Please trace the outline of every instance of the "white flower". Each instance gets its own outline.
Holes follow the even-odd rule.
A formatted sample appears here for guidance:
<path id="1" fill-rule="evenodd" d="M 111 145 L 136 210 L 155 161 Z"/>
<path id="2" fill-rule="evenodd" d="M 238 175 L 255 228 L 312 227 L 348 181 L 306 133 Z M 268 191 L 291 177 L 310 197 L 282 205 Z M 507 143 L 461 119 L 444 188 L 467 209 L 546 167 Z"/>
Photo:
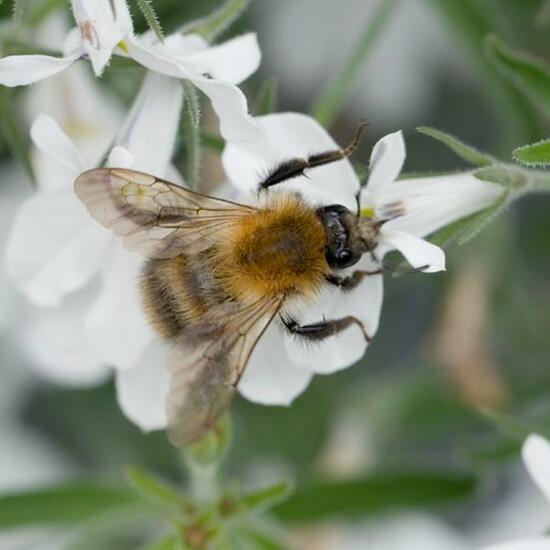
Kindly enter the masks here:
<path id="1" fill-rule="evenodd" d="M 478 181 L 470 172 L 451 176 L 394 181 L 400 173 L 406 155 L 401 131 L 381 139 L 373 149 L 368 184 L 360 193 L 362 214 L 383 220 L 397 212 L 401 215 L 382 224 L 375 256 L 380 260 L 388 250 L 395 248 L 401 251 L 413 267 L 429 266 L 428 271 L 444 270 L 444 255 L 440 249 L 420 238 L 452 222 L 489 206 L 501 193 L 499 185 Z M 268 404 L 288 404 L 305 389 L 314 373 L 327 374 L 350 366 L 364 355 L 367 345 L 359 328 L 354 326 L 317 344 L 305 346 L 292 337 L 279 325 L 273 323 L 258 344 L 239 386 L 240 393 L 251 400 Z M 223 164 L 229 179 L 244 196 L 254 201 L 259 180 L 282 161 L 338 148 L 335 142 L 319 124 L 309 117 L 294 113 L 266 115 L 257 119 L 261 132 L 260 137 L 253 141 L 227 144 L 223 154 Z M 355 289 L 345 293 L 328 285 L 319 295 L 316 303 L 296 311 L 295 316 L 302 323 L 310 323 L 352 315 L 360 320 L 371 338 L 377 331 L 383 296 L 382 275 L 367 276 Z M 294 178 L 277 186 L 292 192 L 298 192 L 313 205 L 341 204 L 353 211 L 357 210 L 356 196 L 361 184 L 347 159 L 307 171 L 307 175 Z M 374 271 L 380 266 L 366 253 L 358 264 L 343 271 L 343 275 L 359 270 Z"/>
<path id="2" fill-rule="evenodd" d="M 159 42 L 151 31 L 140 37 L 134 34 L 131 18 L 125 0 L 113 0 L 114 12 L 110 0 L 72 0 L 73 13 L 78 26 L 67 35 L 64 47 L 64 56 L 59 58 L 45 55 L 15 55 L 0 59 L 0 83 L 9 86 L 27 85 L 62 72 L 82 56 L 89 57 L 96 75 L 100 76 L 113 54 L 131 58 L 151 71 L 176 78 L 189 80 L 209 97 L 220 120 L 220 132 L 225 139 L 251 139 L 258 132 L 254 120 L 248 115 L 246 98 L 236 85 L 252 74 L 258 67 L 261 57 L 255 33 L 248 33 L 211 48 L 199 35 L 183 35 L 175 33 L 165 38 L 163 43 Z"/>
<path id="3" fill-rule="evenodd" d="M 523 445 L 522 452 L 522 456 L 524 464 L 532 479 L 538 486 L 548 501 L 548 517 L 550 521 L 550 442 L 541 436 L 536 434 L 531 434 L 526 440 Z M 540 536 L 517 540 L 499 544 L 484 548 L 484 550 L 550 550 L 550 536 Z"/>
<path id="4" fill-rule="evenodd" d="M 105 365 L 132 366 L 138 362 L 143 351 L 153 336 L 146 324 L 141 311 L 137 288 L 141 258 L 126 251 L 115 237 L 101 227 L 91 218 L 74 194 L 73 185 L 75 177 L 84 170 L 97 165 L 99 159 L 85 160 L 69 138 L 51 117 L 42 114 L 32 124 L 31 135 L 36 146 L 50 157 L 51 168 L 46 172 L 56 183 L 41 182 L 40 190 L 20 206 L 8 239 L 6 253 L 6 269 L 16 286 L 34 303 L 49 309 L 38 309 L 26 337 L 26 347 L 43 372 L 55 380 L 78 384 L 98 382 L 106 372 Z M 110 165 L 129 166 L 174 178 L 169 168 L 183 97 L 182 88 L 176 80 L 149 72 L 121 130 L 109 158 Z M 103 143 L 104 151 L 110 143 Z M 159 367 L 162 376 L 164 369 Z"/>

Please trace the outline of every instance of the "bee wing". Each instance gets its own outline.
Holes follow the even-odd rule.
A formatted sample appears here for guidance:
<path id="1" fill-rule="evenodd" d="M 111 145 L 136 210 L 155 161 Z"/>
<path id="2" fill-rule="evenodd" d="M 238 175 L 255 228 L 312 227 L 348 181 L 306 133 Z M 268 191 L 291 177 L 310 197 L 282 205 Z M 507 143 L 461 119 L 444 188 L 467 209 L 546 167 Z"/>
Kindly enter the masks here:
<path id="1" fill-rule="evenodd" d="M 230 314 L 225 311 L 223 317 L 218 314 L 217 319 L 207 318 L 187 328 L 174 347 L 168 362 L 168 368 L 170 375 L 170 388 L 168 393 L 167 408 L 169 438 L 174 445 L 183 446 L 197 441 L 216 421 L 228 407 L 244 369 L 256 344 L 278 311 L 282 302 L 282 298 L 263 298 L 251 306 L 242 308 Z"/>
<path id="2" fill-rule="evenodd" d="M 151 258 L 168 258 L 178 255 L 184 250 L 188 253 L 193 253 L 207 247 L 224 226 L 256 211 L 253 207 L 203 195 L 147 174 L 127 169 L 103 168 L 84 172 L 75 180 L 75 192 L 92 216 L 100 223 L 120 236 L 126 248 Z"/>

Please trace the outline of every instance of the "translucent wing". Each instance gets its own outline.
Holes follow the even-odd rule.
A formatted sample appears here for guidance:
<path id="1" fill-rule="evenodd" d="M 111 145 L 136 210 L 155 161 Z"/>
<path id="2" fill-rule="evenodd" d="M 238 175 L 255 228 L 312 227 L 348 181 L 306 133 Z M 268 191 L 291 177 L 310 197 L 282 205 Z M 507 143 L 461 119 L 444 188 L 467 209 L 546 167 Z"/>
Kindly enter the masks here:
<path id="1" fill-rule="evenodd" d="M 249 306 L 243 307 L 234 312 L 226 311 L 223 317 L 217 312 L 217 318 L 205 318 L 187 329 L 177 342 L 168 363 L 171 379 L 167 402 L 169 436 L 172 443 L 177 446 L 183 446 L 197 441 L 216 421 L 228 407 L 238 383 L 256 343 L 280 308 L 283 298 L 264 298 Z M 227 303 L 227 309 L 235 306 Z"/>
<path id="2" fill-rule="evenodd" d="M 168 258 L 178 255 L 184 250 L 188 253 L 193 253 L 207 247 L 224 226 L 234 223 L 244 216 L 254 213 L 256 208 L 200 194 L 147 174 L 126 169 L 105 168 L 92 170 L 82 173 L 75 182 L 75 192 L 93 217 L 104 226 L 122 237 L 123 243 L 130 251 L 135 251 L 151 258 Z"/>

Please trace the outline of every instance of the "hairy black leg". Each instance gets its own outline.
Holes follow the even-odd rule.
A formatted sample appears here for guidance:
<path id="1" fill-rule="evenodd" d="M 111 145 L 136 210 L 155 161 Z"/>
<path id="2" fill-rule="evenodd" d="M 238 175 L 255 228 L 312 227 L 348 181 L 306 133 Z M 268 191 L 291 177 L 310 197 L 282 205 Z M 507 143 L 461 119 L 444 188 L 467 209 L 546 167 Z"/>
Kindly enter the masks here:
<path id="1" fill-rule="evenodd" d="M 283 162 L 268 175 L 264 180 L 259 183 L 259 189 L 261 190 L 293 178 L 303 175 L 306 169 L 325 165 L 348 157 L 354 153 L 359 146 L 364 129 L 367 125 L 366 121 L 362 121 L 358 127 L 351 143 L 345 148 L 311 155 L 306 158 L 297 158 L 288 160 Z"/>
<path id="2" fill-rule="evenodd" d="M 354 324 L 359 326 L 367 342 L 371 342 L 371 338 L 367 333 L 361 321 L 355 317 L 351 316 L 347 316 L 339 319 L 329 320 L 325 320 L 315 323 L 304 325 L 300 325 L 296 320 L 289 318 L 281 317 L 285 326 L 291 334 L 297 335 L 313 342 L 319 342 L 329 337 L 336 335 Z"/>
<path id="3" fill-rule="evenodd" d="M 383 273 L 383 269 L 379 267 L 379 269 L 372 271 L 359 270 L 355 271 L 349 276 L 342 277 L 336 274 L 330 273 L 325 277 L 328 283 L 338 287 L 344 291 L 349 291 L 357 287 L 366 276 L 376 275 Z"/>

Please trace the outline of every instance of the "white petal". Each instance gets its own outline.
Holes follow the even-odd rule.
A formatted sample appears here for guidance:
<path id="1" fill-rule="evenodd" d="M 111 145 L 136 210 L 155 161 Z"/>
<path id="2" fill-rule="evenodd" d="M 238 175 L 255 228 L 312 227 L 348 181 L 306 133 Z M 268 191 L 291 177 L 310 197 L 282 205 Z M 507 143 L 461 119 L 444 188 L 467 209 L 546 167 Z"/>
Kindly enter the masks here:
<path id="1" fill-rule="evenodd" d="M 417 236 L 426 236 L 451 223 L 488 207 L 503 193 L 503 187 L 497 184 L 479 180 L 470 172 L 465 172 L 452 175 L 405 179 L 383 187 L 379 191 L 376 197 L 376 205 L 362 203 L 362 207 L 371 206 L 376 206 L 377 215 L 383 218 L 385 205 L 389 205 L 393 207 L 398 203 L 405 214 L 386 223 L 387 228 L 410 232 Z"/>
<path id="2" fill-rule="evenodd" d="M 30 131 L 32 140 L 38 148 L 67 169 L 74 171 L 75 178 L 79 172 L 83 171 L 86 167 L 78 150 L 72 141 L 53 118 L 47 115 L 42 113 L 35 118 Z"/>
<path id="3" fill-rule="evenodd" d="M 306 157 L 312 154 L 339 148 L 329 134 L 313 118 L 297 113 L 277 113 L 256 118 L 260 128 L 260 134 L 257 139 L 247 142 L 227 143 L 222 156 L 224 168 L 231 181 L 242 193 L 256 195 L 259 181 L 282 162 L 297 157 Z M 303 176 L 288 181 L 277 186 L 283 189 L 299 192 L 314 205 L 332 203 L 342 204 L 355 211 L 355 194 L 359 188 L 359 182 L 349 161 L 346 159 L 341 161 L 307 171 L 307 177 Z"/>
<path id="4" fill-rule="evenodd" d="M 532 434 L 526 440 L 522 449 L 522 455 L 524 463 L 531 477 L 539 487 L 550 503 L 550 443 L 544 438 L 536 434 Z"/>
<path id="5" fill-rule="evenodd" d="M 139 93 L 117 137 L 117 145 L 122 146 L 136 158 L 131 168 L 138 170 L 164 176 L 173 152 L 183 99 L 183 88 L 177 80 L 148 71 Z"/>
<path id="6" fill-rule="evenodd" d="M 483 548 L 482 550 L 550 550 L 550 537 L 537 537 L 539 538 L 522 539 L 498 544 Z"/>
<path id="7" fill-rule="evenodd" d="M 78 386 L 86 386 L 98 384 L 104 380 L 110 371 L 90 346 L 84 330 L 84 317 L 92 302 L 96 289 L 94 287 L 73 294 L 65 300 L 61 308 L 41 309 L 35 308 L 31 317 L 20 335 L 23 350 L 29 358 L 32 365 L 40 375 L 56 383 Z"/>
<path id="8" fill-rule="evenodd" d="M 235 84 L 239 84 L 257 70 L 261 59 L 261 54 L 255 33 L 248 33 L 232 39 L 222 44 L 211 47 L 200 52 L 182 57 L 181 61 L 192 68 L 197 72 L 202 74 L 207 73 L 214 78 L 226 81 Z"/>
<path id="9" fill-rule="evenodd" d="M 253 119 L 248 113 L 246 97 L 235 85 L 203 77 L 165 53 L 158 48 L 148 47 L 135 38 L 128 38 L 127 43 L 129 52 L 132 58 L 152 71 L 176 78 L 189 79 L 211 99 L 213 108 L 220 119 L 220 132 L 225 139 L 238 140 L 252 139 L 257 135 L 258 129 Z"/>
<path id="10" fill-rule="evenodd" d="M 65 57 L 56 57 L 41 55 L 17 55 L 5 57 L 0 60 L 0 84 L 11 87 L 27 85 L 49 77 L 62 72 L 78 59 L 80 54 L 76 53 Z"/>
<path id="11" fill-rule="evenodd" d="M 313 375 L 305 369 L 298 368 L 290 362 L 284 351 L 283 337 L 280 329 L 273 323 L 264 333 L 253 352 L 248 365 L 242 377 L 238 387 L 240 394 L 251 401 L 267 405 L 289 405 L 308 385 Z"/>
<path id="12" fill-rule="evenodd" d="M 400 173 L 406 156 L 405 145 L 401 131 L 386 135 L 375 144 L 371 154 L 368 181 L 366 189 L 369 194 L 375 194 L 384 186 L 396 180 Z"/>
<path id="13" fill-rule="evenodd" d="M 389 230 L 383 227 L 381 233 L 381 249 L 392 248 L 399 250 L 413 268 L 423 268 L 427 266 L 422 272 L 435 272 L 445 270 L 445 255 L 443 250 L 439 247 L 431 243 L 409 233 L 401 231 Z"/>
<path id="14" fill-rule="evenodd" d="M 115 146 L 110 153 L 107 161 L 106 166 L 118 168 L 129 168 L 133 166 L 135 162 L 135 156 L 131 153 L 124 147 L 120 146 Z"/>
<path id="15" fill-rule="evenodd" d="M 168 390 L 169 381 L 166 366 L 168 351 L 168 346 L 157 341 L 147 346 L 136 365 L 130 369 L 118 371 L 116 377 L 117 398 L 120 406 L 125 415 L 140 428 L 145 431 L 164 429 L 166 425 L 165 400 Z"/>
<path id="16" fill-rule="evenodd" d="M 109 1 L 101 0 L 90 1 L 80 0 L 72 0 L 73 14 L 81 33 L 81 42 L 83 48 L 90 59 L 95 75 L 100 76 L 109 61 L 115 46 L 123 37 L 126 33 L 115 21 L 113 12 Z"/>
<path id="17" fill-rule="evenodd" d="M 102 289 L 85 322 L 86 330 L 92 344 L 100 356 L 107 364 L 120 368 L 130 368 L 138 362 L 145 348 L 154 337 L 142 311 L 139 289 L 139 278 L 143 259 L 139 256 L 126 251 L 119 242 L 115 242 L 105 263 L 102 275 Z"/>
<path id="18" fill-rule="evenodd" d="M 345 292 L 333 287 L 325 287 L 313 305 L 299 307 L 289 313 L 301 324 L 316 323 L 324 319 L 329 320 L 352 316 L 361 321 L 369 337 L 374 337 L 378 328 L 383 296 L 383 280 L 381 274 L 366 276 L 354 290 Z M 319 374 L 328 374 L 349 367 L 364 356 L 367 346 L 367 342 L 360 327 L 354 324 L 342 332 L 317 343 L 309 343 L 298 337 L 287 335 L 285 345 L 289 356 L 293 363 Z M 356 269 L 370 271 L 376 270 L 377 266 L 369 259 L 365 257 L 353 268 L 348 269 L 343 275 L 349 274 Z"/>
<path id="19" fill-rule="evenodd" d="M 58 305 L 66 294 L 82 287 L 100 270 L 107 246 L 111 238 L 107 231 L 94 222 L 71 190 L 41 192 L 25 201 L 19 209 L 9 235 L 6 248 L 6 262 L 8 273 L 16 286 L 32 301 L 38 305 L 49 306 Z"/>

